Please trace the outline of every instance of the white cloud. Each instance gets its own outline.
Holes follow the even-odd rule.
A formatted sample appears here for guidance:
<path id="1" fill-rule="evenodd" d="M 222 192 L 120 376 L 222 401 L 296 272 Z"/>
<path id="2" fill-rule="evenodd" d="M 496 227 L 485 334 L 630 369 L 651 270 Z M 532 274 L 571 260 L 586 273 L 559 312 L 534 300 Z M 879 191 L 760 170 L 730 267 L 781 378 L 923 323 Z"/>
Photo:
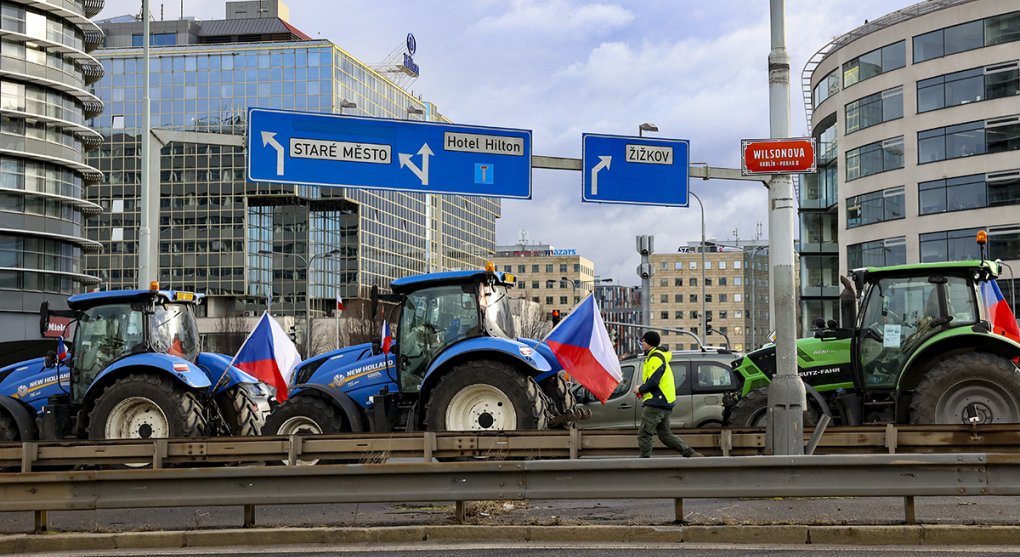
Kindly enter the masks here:
<path id="1" fill-rule="evenodd" d="M 582 35 L 597 34 L 624 26 L 634 19 L 633 14 L 619 5 L 603 3 L 572 2 L 565 0 L 556 0 L 541 2 L 526 0 L 515 0 L 507 4 L 507 10 L 501 14 L 483 17 L 478 23 L 474 31 L 479 34 L 512 34 L 516 40 L 522 35 L 538 35 L 549 41 L 565 41 L 575 39 Z"/>

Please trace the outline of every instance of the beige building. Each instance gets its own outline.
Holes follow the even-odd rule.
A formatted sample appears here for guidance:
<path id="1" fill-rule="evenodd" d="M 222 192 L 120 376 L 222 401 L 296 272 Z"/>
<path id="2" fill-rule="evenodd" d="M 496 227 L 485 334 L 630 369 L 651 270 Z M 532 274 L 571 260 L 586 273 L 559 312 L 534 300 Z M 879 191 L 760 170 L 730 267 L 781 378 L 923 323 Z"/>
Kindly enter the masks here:
<path id="1" fill-rule="evenodd" d="M 767 241 L 727 242 L 708 241 L 705 245 L 704 267 L 700 242 L 681 247 L 678 252 L 650 255 L 650 261 L 656 270 L 652 280 L 650 303 L 652 326 L 685 330 L 702 337 L 702 309 L 716 332 L 708 336 L 705 343 L 717 346 L 727 344 L 719 332 L 728 336 L 730 349 L 744 351 L 764 343 L 769 331 L 768 268 Z M 673 350 L 698 348 L 696 341 L 688 335 L 667 331 L 662 335 L 663 343 Z"/>
<path id="2" fill-rule="evenodd" d="M 868 22 L 823 46 L 803 70 L 808 126 L 818 145 L 817 175 L 805 175 L 800 187 L 802 332 L 806 332 L 814 318 L 838 319 L 839 275 L 853 268 L 979 258 L 980 253 L 973 237 L 980 228 L 989 232 L 988 258 L 998 258 L 1015 268 L 1020 264 L 1020 100 L 1020 3 L 1015 0 L 943 0 L 921 2 Z M 1000 280 L 1003 291 L 1010 295 L 1009 281 Z"/>
<path id="3" fill-rule="evenodd" d="M 592 292 L 596 283 L 610 282 L 595 278 L 595 265 L 591 260 L 579 255 L 572 249 L 556 249 L 548 245 L 530 245 L 525 247 L 515 246 L 498 246 L 493 262 L 498 270 L 513 273 L 517 276 L 518 283 L 513 293 L 514 298 L 522 298 L 539 304 L 541 315 L 548 317 L 553 310 L 559 310 L 562 316 L 568 314 L 577 303 Z"/>

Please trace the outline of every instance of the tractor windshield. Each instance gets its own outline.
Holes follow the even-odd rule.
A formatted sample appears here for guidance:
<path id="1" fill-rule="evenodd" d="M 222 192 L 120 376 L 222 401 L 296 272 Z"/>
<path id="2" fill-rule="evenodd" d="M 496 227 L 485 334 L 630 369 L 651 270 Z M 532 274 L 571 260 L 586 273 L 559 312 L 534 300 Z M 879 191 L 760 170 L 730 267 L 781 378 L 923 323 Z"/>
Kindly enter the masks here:
<path id="1" fill-rule="evenodd" d="M 915 276 L 884 278 L 872 285 L 866 296 L 859 323 L 858 344 L 861 356 L 861 368 L 868 385 L 885 386 L 895 385 L 903 364 L 924 341 L 945 328 L 976 323 L 977 316 L 973 286 L 963 277 L 940 277 Z"/>
<path id="2" fill-rule="evenodd" d="M 149 318 L 152 343 L 153 350 L 193 361 L 199 352 L 199 339 L 196 321 L 189 304 L 168 303 L 164 304 L 157 303 Z"/>
<path id="3" fill-rule="evenodd" d="M 504 338 L 515 339 L 516 335 L 514 324 L 511 312 L 510 299 L 507 287 L 503 285 L 491 285 L 480 284 L 479 303 L 484 315 L 485 330 L 491 336 Z"/>

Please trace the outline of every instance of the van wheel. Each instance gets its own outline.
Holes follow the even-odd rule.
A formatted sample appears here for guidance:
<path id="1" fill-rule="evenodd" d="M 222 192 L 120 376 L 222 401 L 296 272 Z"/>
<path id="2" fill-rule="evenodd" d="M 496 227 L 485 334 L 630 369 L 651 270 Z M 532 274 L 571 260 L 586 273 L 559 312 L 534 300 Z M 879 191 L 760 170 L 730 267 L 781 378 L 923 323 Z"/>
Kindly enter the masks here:
<path id="1" fill-rule="evenodd" d="M 919 383 L 910 405 L 912 424 L 968 424 L 970 416 L 976 416 L 979 424 L 1020 422 L 1020 368 L 1010 360 L 987 353 L 975 352 L 951 357 L 936 364 Z"/>

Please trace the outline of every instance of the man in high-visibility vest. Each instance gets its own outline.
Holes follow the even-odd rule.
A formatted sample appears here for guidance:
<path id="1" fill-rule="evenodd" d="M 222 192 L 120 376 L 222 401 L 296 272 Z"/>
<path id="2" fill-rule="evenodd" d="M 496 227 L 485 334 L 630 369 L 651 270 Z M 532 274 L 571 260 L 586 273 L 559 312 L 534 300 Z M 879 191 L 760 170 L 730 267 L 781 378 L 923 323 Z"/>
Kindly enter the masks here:
<path id="1" fill-rule="evenodd" d="M 642 419 L 638 434 L 638 445 L 641 458 L 651 457 L 652 448 L 652 437 L 655 433 L 665 445 L 680 452 L 685 457 L 700 457 L 705 456 L 690 447 L 681 439 L 671 432 L 670 417 L 676 398 L 676 392 L 673 373 L 669 365 L 672 353 L 659 349 L 660 335 L 654 331 L 648 331 L 642 337 L 642 348 L 646 355 L 644 361 L 642 371 L 642 384 L 634 389 L 634 394 L 643 399 L 643 408 Z"/>

